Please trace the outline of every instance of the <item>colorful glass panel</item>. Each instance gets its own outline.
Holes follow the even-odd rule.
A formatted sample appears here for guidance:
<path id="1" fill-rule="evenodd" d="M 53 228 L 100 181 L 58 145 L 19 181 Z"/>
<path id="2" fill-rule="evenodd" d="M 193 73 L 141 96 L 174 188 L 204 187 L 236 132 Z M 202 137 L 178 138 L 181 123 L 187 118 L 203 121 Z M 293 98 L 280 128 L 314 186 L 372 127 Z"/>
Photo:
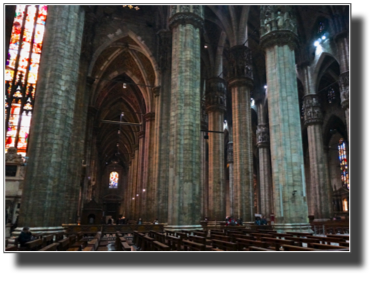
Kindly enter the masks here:
<path id="1" fill-rule="evenodd" d="M 339 142 L 338 148 L 339 156 L 339 160 L 341 173 L 341 177 L 342 185 L 347 187 L 349 190 L 349 181 L 348 166 L 345 143 L 343 139 L 340 139 Z"/>
<path id="2" fill-rule="evenodd" d="M 43 39 L 47 14 L 47 5 L 17 5 L 14 18 L 7 59 L 6 63 L 5 78 L 7 89 L 5 101 L 6 136 L 6 142 L 5 144 L 6 152 L 9 147 L 17 147 L 19 153 L 24 156 L 26 155 L 27 144 L 29 135 L 35 92 L 42 49 Z"/>
<path id="3" fill-rule="evenodd" d="M 119 176 L 118 172 L 111 172 L 110 175 L 109 184 L 109 188 L 118 188 L 118 180 Z"/>

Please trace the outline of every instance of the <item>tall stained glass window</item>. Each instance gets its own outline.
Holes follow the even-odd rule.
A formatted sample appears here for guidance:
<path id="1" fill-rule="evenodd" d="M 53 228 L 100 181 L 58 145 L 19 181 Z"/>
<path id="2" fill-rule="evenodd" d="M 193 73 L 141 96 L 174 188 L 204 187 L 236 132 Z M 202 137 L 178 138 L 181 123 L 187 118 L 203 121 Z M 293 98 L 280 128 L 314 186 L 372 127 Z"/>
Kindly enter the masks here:
<path id="1" fill-rule="evenodd" d="M 112 172 L 110 173 L 109 184 L 109 188 L 118 188 L 118 182 L 119 176 L 118 172 Z"/>
<path id="2" fill-rule="evenodd" d="M 343 186 L 346 186 L 349 190 L 349 182 L 348 165 L 346 153 L 345 142 L 342 138 L 339 141 L 338 149 L 339 153 L 339 158 L 341 174 L 341 179 Z"/>
<path id="3" fill-rule="evenodd" d="M 6 63 L 5 78 L 5 85 L 6 89 L 5 96 L 5 120 L 6 124 L 5 151 L 10 147 L 16 147 L 19 154 L 25 156 L 27 148 L 31 120 L 34 103 L 35 92 L 38 76 L 38 72 L 41 54 L 47 14 L 47 5 L 17 5 Z"/>

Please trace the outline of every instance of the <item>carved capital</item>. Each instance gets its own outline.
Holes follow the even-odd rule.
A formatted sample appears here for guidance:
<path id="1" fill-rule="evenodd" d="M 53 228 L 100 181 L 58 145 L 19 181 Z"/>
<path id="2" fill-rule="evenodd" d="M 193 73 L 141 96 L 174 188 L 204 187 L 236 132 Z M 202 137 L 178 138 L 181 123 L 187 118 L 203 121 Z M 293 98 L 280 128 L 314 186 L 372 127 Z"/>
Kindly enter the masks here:
<path id="1" fill-rule="evenodd" d="M 262 37 L 271 32 L 280 31 L 289 31 L 295 34 L 297 33 L 297 24 L 295 14 L 292 6 L 272 5 L 265 5 L 260 7 L 260 33 Z"/>
<path id="2" fill-rule="evenodd" d="M 345 111 L 348 107 L 349 109 L 349 71 L 348 71 L 341 74 L 340 73 L 339 84 L 340 93 L 341 105 Z"/>
<path id="3" fill-rule="evenodd" d="M 202 8 L 200 5 L 171 5 L 170 15 L 171 17 L 177 13 L 193 13 L 199 16 L 199 17 L 203 17 Z"/>
<path id="4" fill-rule="evenodd" d="M 258 148 L 268 148 L 269 146 L 269 129 L 267 124 L 259 124 L 257 127 L 256 133 L 257 135 L 257 142 L 256 144 Z"/>
<path id="5" fill-rule="evenodd" d="M 213 77 L 215 78 L 211 78 L 207 79 L 206 86 L 206 108 L 208 112 L 216 111 L 221 112 L 227 111 L 226 110 L 226 83 L 224 79 L 217 77 Z"/>
<path id="6" fill-rule="evenodd" d="M 153 112 L 151 112 L 144 115 L 144 117 L 146 122 L 150 121 L 155 120 L 155 113 Z"/>
<path id="7" fill-rule="evenodd" d="M 204 24 L 203 18 L 195 14 L 188 12 L 181 12 L 179 13 L 175 13 L 169 20 L 169 25 L 171 29 L 179 25 L 186 25 L 190 24 L 194 26 L 196 28 L 202 29 Z"/>
<path id="8" fill-rule="evenodd" d="M 158 97 L 160 94 L 160 88 L 161 90 L 160 86 L 156 86 L 158 87 L 154 87 L 152 90 L 155 97 Z"/>
<path id="9" fill-rule="evenodd" d="M 229 142 L 227 145 L 227 162 L 228 164 L 233 163 L 233 142 Z"/>
<path id="10" fill-rule="evenodd" d="M 319 100 L 318 95 L 314 94 L 316 95 L 308 95 L 304 96 L 303 102 L 304 114 L 304 122 L 305 126 L 307 126 L 313 124 L 322 124 L 323 122 L 323 116 L 320 103 Z"/>
<path id="11" fill-rule="evenodd" d="M 230 52 L 229 69 L 229 75 L 230 81 L 237 79 L 244 78 L 248 79 L 252 81 L 253 80 L 252 57 L 252 53 L 251 49 L 243 45 L 238 45 L 231 48 Z"/>

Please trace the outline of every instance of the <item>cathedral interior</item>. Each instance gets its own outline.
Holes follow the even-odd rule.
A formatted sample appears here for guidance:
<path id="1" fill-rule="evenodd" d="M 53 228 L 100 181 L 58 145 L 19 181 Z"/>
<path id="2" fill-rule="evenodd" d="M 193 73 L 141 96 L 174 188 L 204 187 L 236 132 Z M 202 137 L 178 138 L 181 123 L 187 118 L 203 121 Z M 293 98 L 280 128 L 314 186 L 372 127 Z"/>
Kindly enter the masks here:
<path id="1" fill-rule="evenodd" d="M 311 232 L 311 222 L 349 219 L 349 38 L 350 5 L 234 5 L 111 5 L 107 6 L 63 5 L 6 5 L 5 43 L 7 60 L 5 70 L 5 108 L 6 220 L 15 235 L 25 226 L 36 232 L 63 232 L 67 226 L 106 224 L 124 219 L 133 225 L 141 218 L 143 224 L 152 224 L 156 219 L 167 230 L 198 230 L 206 222 L 216 227 L 230 216 L 250 225 L 264 217 L 276 231 Z"/>

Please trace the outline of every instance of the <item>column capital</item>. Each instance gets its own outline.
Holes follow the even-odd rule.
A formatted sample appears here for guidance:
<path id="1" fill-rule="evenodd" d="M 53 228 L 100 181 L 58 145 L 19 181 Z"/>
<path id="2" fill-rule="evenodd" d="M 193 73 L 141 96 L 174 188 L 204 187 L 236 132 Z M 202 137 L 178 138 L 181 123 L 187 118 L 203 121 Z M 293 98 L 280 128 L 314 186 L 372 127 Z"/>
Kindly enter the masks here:
<path id="1" fill-rule="evenodd" d="M 181 10 L 180 12 L 172 14 L 171 18 L 169 20 L 169 27 L 172 29 L 177 26 L 180 25 L 186 25 L 190 24 L 194 26 L 196 28 L 202 29 L 204 25 L 204 21 L 202 17 L 200 15 L 193 13 L 186 9 L 182 7 L 195 7 L 193 6 L 187 5 L 179 5 L 176 7 L 181 7 Z M 198 5 L 194 5 L 196 6 L 200 6 Z"/>
<path id="2" fill-rule="evenodd" d="M 309 94 L 304 96 L 303 100 L 304 114 L 304 123 L 307 128 L 308 125 L 317 124 L 322 124 L 323 122 L 323 116 L 321 108 L 321 104 L 320 104 L 318 95 L 314 94 Z"/>
<path id="3" fill-rule="evenodd" d="M 257 135 L 257 141 L 256 146 L 259 148 L 268 148 L 270 144 L 269 143 L 269 128 L 267 124 L 259 124 L 257 127 L 256 133 Z"/>
<path id="4" fill-rule="evenodd" d="M 349 108 L 349 71 L 340 74 L 339 80 L 340 96 L 341 101 L 341 105 L 344 110 L 348 108 Z"/>
<path id="5" fill-rule="evenodd" d="M 229 66 L 230 64 L 229 72 L 230 84 L 238 83 L 251 84 L 253 85 L 252 60 L 252 52 L 250 48 L 244 45 L 236 45 L 230 49 L 230 55 Z"/>
<path id="6" fill-rule="evenodd" d="M 151 112 L 143 115 L 145 116 L 144 117 L 146 122 L 150 121 L 155 120 L 155 112 Z"/>
<path id="7" fill-rule="evenodd" d="M 288 45 L 291 49 L 295 49 L 298 44 L 297 31 L 297 24 L 293 9 L 291 6 L 268 5 L 266 6 L 261 6 L 260 11 L 260 44 L 263 49 L 273 46 L 279 46 Z"/>
<path id="8" fill-rule="evenodd" d="M 215 77 L 207 79 L 206 84 L 206 110 L 209 112 L 222 112 L 226 111 L 226 83 L 224 79 L 218 77 Z"/>

